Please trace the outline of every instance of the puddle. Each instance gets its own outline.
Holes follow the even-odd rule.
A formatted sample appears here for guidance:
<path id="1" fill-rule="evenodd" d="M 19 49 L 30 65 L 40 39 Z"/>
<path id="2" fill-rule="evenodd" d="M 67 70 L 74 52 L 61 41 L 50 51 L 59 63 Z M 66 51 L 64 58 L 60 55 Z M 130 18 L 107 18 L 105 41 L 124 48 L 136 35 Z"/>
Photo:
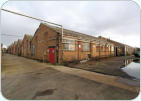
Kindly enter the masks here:
<path id="1" fill-rule="evenodd" d="M 40 73 L 35 73 L 35 75 L 40 75 L 44 73 L 42 73 L 38 72 Z"/>
<path id="2" fill-rule="evenodd" d="M 55 89 L 47 89 L 47 90 L 39 92 L 38 95 L 39 96 L 52 95 Z"/>
<path id="3" fill-rule="evenodd" d="M 140 80 L 140 59 L 133 59 L 135 60 L 132 59 L 128 59 L 124 61 L 125 63 L 125 64 L 121 69 L 125 72 L 130 76 L 131 76 L 137 80 Z"/>
<path id="4" fill-rule="evenodd" d="M 76 101 L 77 99 L 78 101 L 79 97 L 76 93 L 75 98 Z"/>
<path id="5" fill-rule="evenodd" d="M 34 95 L 32 99 L 34 99 L 38 96 L 41 96 L 52 95 L 56 89 L 49 89 L 42 91 L 38 92 Z"/>

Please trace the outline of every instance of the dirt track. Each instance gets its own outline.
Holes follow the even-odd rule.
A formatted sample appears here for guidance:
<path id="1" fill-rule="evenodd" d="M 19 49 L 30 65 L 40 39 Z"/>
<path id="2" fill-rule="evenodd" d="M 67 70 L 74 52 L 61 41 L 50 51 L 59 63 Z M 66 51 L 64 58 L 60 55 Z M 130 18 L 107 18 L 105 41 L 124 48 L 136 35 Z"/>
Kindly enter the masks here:
<path id="1" fill-rule="evenodd" d="M 21 100 L 28 99 L 39 99 L 43 100 L 52 99 L 91 99 L 108 99 L 106 100 L 114 99 L 112 100 L 119 99 L 131 99 L 135 98 L 138 94 L 138 93 L 133 92 L 123 89 L 111 86 L 101 83 L 100 83 L 80 77 L 73 75 L 68 74 L 54 69 L 49 65 L 45 63 L 41 63 L 37 61 L 21 57 L 5 54 L 2 58 L 2 92 L 5 97 L 9 99 L 23 99 Z"/>

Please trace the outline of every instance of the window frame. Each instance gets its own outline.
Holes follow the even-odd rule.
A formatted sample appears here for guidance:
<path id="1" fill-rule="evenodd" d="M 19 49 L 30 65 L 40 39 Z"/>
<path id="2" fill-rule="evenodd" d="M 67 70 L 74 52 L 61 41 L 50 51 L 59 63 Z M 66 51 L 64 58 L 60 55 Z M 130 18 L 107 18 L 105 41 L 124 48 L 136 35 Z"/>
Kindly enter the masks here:
<path id="1" fill-rule="evenodd" d="M 84 42 L 82 43 L 82 52 L 90 52 L 90 42 Z M 84 44 L 86 44 L 87 43 L 89 47 L 89 49 L 88 50 L 84 50 Z M 87 49 L 85 48 L 85 49 Z M 86 46 L 85 46 L 86 47 Z M 88 48 L 88 47 L 87 47 Z"/>
<path id="2" fill-rule="evenodd" d="M 36 45 L 32 44 L 32 56 L 35 56 L 35 46 Z M 34 47 L 33 48 L 33 46 L 34 46 Z"/>
<path id="3" fill-rule="evenodd" d="M 63 51 L 75 51 L 76 50 L 76 46 L 75 48 L 76 45 L 75 44 L 75 40 L 73 39 L 64 38 L 62 42 Z M 64 44 L 68 45 L 68 49 L 64 49 Z M 69 47 L 71 46 L 69 45 L 74 45 L 73 47 L 75 47 L 73 49 Z M 64 40 L 67 40 L 65 43 Z M 74 42 L 71 43 L 72 40 Z M 69 41 L 70 41 L 71 42 L 69 42 Z"/>
<path id="4" fill-rule="evenodd" d="M 114 52 L 114 46 L 111 46 L 111 52 Z"/>

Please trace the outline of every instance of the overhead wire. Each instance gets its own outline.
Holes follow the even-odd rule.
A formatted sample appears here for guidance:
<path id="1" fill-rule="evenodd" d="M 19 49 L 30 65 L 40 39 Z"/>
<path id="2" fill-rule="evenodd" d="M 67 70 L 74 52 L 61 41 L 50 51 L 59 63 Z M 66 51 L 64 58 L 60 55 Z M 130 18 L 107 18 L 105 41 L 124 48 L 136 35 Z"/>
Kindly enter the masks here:
<path id="1" fill-rule="evenodd" d="M 8 36 L 17 37 L 24 37 L 22 36 L 15 35 L 9 34 L 0 34 L 0 35 L 4 36 Z"/>

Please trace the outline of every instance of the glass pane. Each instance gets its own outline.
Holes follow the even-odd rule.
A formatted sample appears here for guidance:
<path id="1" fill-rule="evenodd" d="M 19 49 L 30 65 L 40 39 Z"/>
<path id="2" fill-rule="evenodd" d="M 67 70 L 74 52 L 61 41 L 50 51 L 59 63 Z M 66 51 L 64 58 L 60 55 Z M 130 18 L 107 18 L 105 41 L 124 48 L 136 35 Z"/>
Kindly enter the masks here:
<path id="1" fill-rule="evenodd" d="M 83 43 L 82 45 L 83 49 L 82 47 L 83 51 L 90 51 L 90 43 Z"/>

